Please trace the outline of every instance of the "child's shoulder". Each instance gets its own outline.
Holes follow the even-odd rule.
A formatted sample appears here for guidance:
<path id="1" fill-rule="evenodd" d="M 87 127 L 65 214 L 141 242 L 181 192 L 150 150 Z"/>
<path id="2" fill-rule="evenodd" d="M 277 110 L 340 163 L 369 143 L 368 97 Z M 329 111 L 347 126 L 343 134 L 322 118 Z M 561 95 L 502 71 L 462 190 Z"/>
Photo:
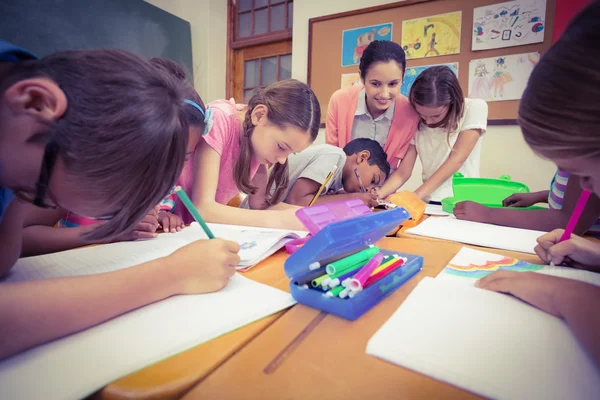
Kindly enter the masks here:
<path id="1" fill-rule="evenodd" d="M 482 99 L 474 98 L 465 98 L 465 113 L 469 111 L 472 112 L 485 112 L 487 115 L 488 106 L 486 101 Z"/>
<path id="2" fill-rule="evenodd" d="M 348 87 L 336 90 L 331 97 L 331 102 L 344 102 L 351 101 L 358 98 L 359 94 L 364 87 L 361 85 L 356 85 L 354 86 Z"/>
<path id="3" fill-rule="evenodd" d="M 309 152 L 317 156 L 332 155 L 337 155 L 345 157 L 345 152 L 339 147 L 328 144 L 319 144 L 317 145 L 313 145 L 304 150 Z"/>
<path id="4" fill-rule="evenodd" d="M 395 98 L 394 105 L 394 116 L 401 116 L 404 121 L 409 120 L 419 121 L 421 119 L 416 111 L 415 111 L 407 97 L 401 94 L 400 94 Z"/>
<path id="5" fill-rule="evenodd" d="M 238 116 L 235 102 L 228 100 L 216 100 L 208 104 L 211 110 L 213 123 L 213 127 L 210 131 L 216 130 L 222 133 L 228 132 L 232 134 L 239 133 L 241 126 Z"/>

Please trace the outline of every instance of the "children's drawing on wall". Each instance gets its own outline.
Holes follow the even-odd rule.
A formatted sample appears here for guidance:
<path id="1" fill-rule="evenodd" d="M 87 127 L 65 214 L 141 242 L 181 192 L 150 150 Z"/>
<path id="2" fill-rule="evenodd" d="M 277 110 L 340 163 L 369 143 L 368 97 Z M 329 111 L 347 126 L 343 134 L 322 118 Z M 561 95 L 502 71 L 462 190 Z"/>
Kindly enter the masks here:
<path id="1" fill-rule="evenodd" d="M 406 53 L 406 58 L 410 59 L 440 56 L 460 53 L 460 42 L 461 22 L 462 12 L 459 11 L 450 13 L 403 21 L 401 45 Z"/>
<path id="2" fill-rule="evenodd" d="M 361 83 L 360 77 L 359 73 L 349 73 L 347 74 L 342 74 L 341 77 L 341 89 L 353 86 L 360 85 Z"/>
<path id="3" fill-rule="evenodd" d="M 401 94 L 407 97 L 409 96 L 410 90 L 416 79 L 423 71 L 430 67 L 435 65 L 422 65 L 424 66 L 407 67 L 404 76 L 401 88 Z M 456 61 L 455 63 L 435 64 L 436 65 L 443 65 L 448 66 L 458 77 L 458 64 Z"/>
<path id="4" fill-rule="evenodd" d="M 362 27 L 343 31 L 342 34 L 342 67 L 349 66 L 358 65 L 364 51 L 369 44 L 376 40 L 392 40 L 392 23 L 388 23 L 378 25 Z"/>
<path id="5" fill-rule="evenodd" d="M 474 9 L 472 50 L 483 50 L 501 48 L 543 42 L 544 38 L 545 26 L 546 0 L 519 0 L 485 6 Z"/>
<path id="6" fill-rule="evenodd" d="M 516 100 L 520 99 L 526 86 L 527 82 L 532 71 L 539 61 L 540 56 L 539 52 L 511 55 L 475 60 L 471 60 L 469 66 L 469 90 L 468 97 L 473 98 L 479 98 L 488 101 Z"/>

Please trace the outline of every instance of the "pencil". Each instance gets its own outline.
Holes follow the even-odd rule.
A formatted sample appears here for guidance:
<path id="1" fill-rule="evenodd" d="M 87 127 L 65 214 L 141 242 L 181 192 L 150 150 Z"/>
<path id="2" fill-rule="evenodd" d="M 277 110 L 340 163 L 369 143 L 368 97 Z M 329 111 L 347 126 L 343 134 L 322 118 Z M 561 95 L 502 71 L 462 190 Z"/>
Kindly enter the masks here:
<path id="1" fill-rule="evenodd" d="M 354 170 L 354 173 L 358 181 L 359 181 L 361 192 L 365 193 L 366 191 L 366 190 L 363 184 L 357 169 L 356 167 Z"/>
<path id="2" fill-rule="evenodd" d="M 590 196 L 590 191 L 583 190 L 579 198 L 571 216 L 565 229 L 565 231 L 561 237 L 559 242 L 566 241 L 564 240 L 569 240 L 581 215 Z"/>
<path id="3" fill-rule="evenodd" d="M 330 180 L 337 169 L 337 165 L 335 165 L 330 172 L 323 183 L 322 184 L 319 189 L 316 193 L 311 201 L 308 206 L 312 206 L 318 198 L 325 187 Z"/>
<path id="4" fill-rule="evenodd" d="M 215 238 L 215 237 L 195 207 L 192 202 L 183 189 L 179 185 L 175 189 L 176 194 L 183 203 L 187 209 L 194 218 L 202 228 L 210 240 Z"/>

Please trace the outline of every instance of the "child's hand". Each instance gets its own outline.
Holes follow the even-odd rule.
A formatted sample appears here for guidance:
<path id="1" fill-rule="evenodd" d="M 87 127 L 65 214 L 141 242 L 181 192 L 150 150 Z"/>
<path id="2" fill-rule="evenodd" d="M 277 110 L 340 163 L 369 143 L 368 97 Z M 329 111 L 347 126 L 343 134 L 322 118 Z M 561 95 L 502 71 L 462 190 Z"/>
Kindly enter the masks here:
<path id="1" fill-rule="evenodd" d="M 554 316 L 561 317 L 555 303 L 556 295 L 558 291 L 570 290 L 574 285 L 575 288 L 583 283 L 574 280 L 562 278 L 531 272 L 497 271 L 483 278 L 476 282 L 476 286 L 480 288 L 502 293 L 510 294 Z"/>
<path id="2" fill-rule="evenodd" d="M 454 208 L 453 212 L 457 219 L 486 223 L 488 218 L 489 208 L 478 203 L 471 201 L 463 201 L 456 204 Z"/>
<path id="3" fill-rule="evenodd" d="M 361 199 L 368 207 L 376 207 L 379 205 L 378 201 L 378 197 L 376 193 L 375 193 L 371 192 L 360 193 L 356 193 L 356 197 Z"/>
<path id="4" fill-rule="evenodd" d="M 502 205 L 505 207 L 528 207 L 533 205 L 537 203 L 538 201 L 537 197 L 537 193 L 516 193 L 508 197 L 503 200 Z"/>
<path id="5" fill-rule="evenodd" d="M 174 278 L 176 294 L 197 294 L 218 291 L 227 285 L 230 277 L 234 275 L 236 271 L 235 267 L 239 264 L 240 258 L 238 254 L 240 247 L 236 242 L 216 238 L 209 240 L 198 240 L 177 250 L 166 258 L 169 276 Z"/>
<path id="6" fill-rule="evenodd" d="M 159 224 L 163 227 L 163 232 L 169 232 L 174 233 L 184 228 L 184 224 L 181 218 L 176 215 L 166 211 L 158 211 L 158 220 Z"/>
<path id="7" fill-rule="evenodd" d="M 157 237 L 156 231 L 158 227 L 158 212 L 159 206 L 156 206 L 145 216 L 143 220 L 136 225 L 131 231 L 125 233 L 113 240 L 113 242 L 124 241 L 130 241 L 140 239 L 149 239 Z"/>
<path id="8" fill-rule="evenodd" d="M 575 268 L 597 270 L 600 265 L 600 245 L 576 235 L 572 234 L 570 239 L 562 242 L 558 242 L 565 230 L 558 229 L 537 238 L 538 245 L 534 249 L 536 253 L 543 261 L 557 265 L 565 264 Z"/>

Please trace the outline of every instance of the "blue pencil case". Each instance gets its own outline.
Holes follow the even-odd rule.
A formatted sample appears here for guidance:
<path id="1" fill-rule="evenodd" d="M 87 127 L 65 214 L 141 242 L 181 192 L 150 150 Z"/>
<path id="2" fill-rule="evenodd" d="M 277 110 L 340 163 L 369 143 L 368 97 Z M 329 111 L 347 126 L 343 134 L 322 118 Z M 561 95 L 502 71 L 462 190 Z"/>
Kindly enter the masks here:
<path id="1" fill-rule="evenodd" d="M 350 320 L 355 320 L 405 283 L 422 269 L 423 257 L 380 248 L 381 252 L 385 255 L 398 255 L 407 259 L 401 266 L 356 294 L 353 298 L 328 297 L 323 290 L 311 287 L 310 282 L 319 276 L 325 274 L 325 265 L 315 270 L 309 269 L 309 265 L 328 259 L 359 251 L 374 244 L 381 239 L 388 233 L 410 217 L 407 211 L 401 207 L 387 211 L 367 214 L 354 218 L 333 223 L 325 227 L 309 240 L 285 261 L 284 267 L 286 275 L 291 278 L 290 291 L 294 299 L 300 303 L 341 317 Z"/>

